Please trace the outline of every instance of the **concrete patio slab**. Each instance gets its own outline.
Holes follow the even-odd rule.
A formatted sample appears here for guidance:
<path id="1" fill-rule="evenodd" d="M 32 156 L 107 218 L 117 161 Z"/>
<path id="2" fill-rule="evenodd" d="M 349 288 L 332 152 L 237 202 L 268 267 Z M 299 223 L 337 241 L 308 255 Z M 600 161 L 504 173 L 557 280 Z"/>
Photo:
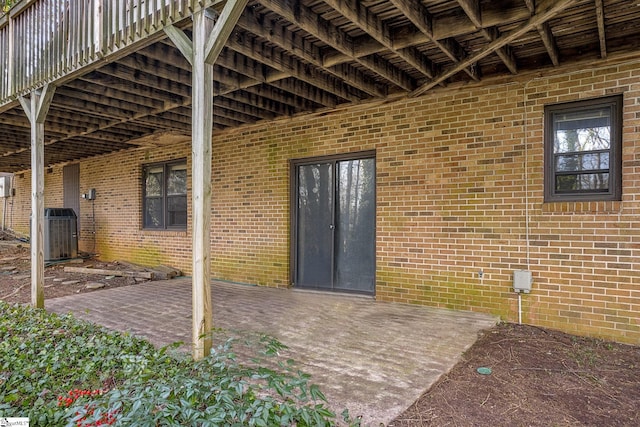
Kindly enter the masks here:
<path id="1" fill-rule="evenodd" d="M 480 331 L 495 325 L 498 319 L 484 314 L 380 302 L 369 298 L 269 288 L 213 282 L 212 293 L 215 327 L 273 335 L 290 348 L 290 355 L 325 393 L 331 408 L 339 413 L 346 407 L 352 416 L 362 415 L 363 425 L 373 426 L 385 425 L 409 406 L 441 376 L 453 367 L 464 351 L 474 343 Z M 188 278 L 148 283 L 59 298 L 46 301 L 46 309 L 59 313 L 73 312 L 77 317 L 114 329 L 145 337 L 155 344 L 164 345 L 178 341 L 190 342 L 191 320 L 191 282 Z"/>

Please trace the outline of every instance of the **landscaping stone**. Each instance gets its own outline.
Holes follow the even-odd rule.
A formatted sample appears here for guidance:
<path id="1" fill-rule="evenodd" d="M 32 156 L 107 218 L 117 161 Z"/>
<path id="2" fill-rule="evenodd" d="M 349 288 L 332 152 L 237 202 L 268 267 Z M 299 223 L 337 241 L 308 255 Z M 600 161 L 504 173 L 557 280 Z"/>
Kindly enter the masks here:
<path id="1" fill-rule="evenodd" d="M 104 288 L 106 286 L 104 283 L 96 282 L 90 282 L 86 284 L 85 288 L 87 289 L 91 289 L 91 290 Z"/>
<path id="2" fill-rule="evenodd" d="M 62 285 L 71 285 L 76 284 L 80 282 L 79 280 L 66 280 L 68 281 L 64 281 L 63 280 Z"/>

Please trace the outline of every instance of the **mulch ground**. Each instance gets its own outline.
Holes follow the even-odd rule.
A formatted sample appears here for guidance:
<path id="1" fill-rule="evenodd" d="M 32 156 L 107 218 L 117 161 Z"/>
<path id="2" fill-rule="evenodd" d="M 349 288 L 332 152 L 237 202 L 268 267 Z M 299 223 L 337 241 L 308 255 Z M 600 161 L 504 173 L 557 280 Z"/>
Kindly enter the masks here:
<path id="1" fill-rule="evenodd" d="M 501 324 L 483 334 L 475 344 L 464 354 L 463 359 L 404 413 L 391 423 L 389 427 L 429 426 L 640 426 L 640 347 L 602 341 L 524 325 Z"/>
<path id="2" fill-rule="evenodd" d="M 463 356 L 462 360 L 436 383 L 412 406 L 388 426 L 393 427 L 438 426 L 640 426 L 640 347 L 574 336 L 555 331 L 523 325 L 502 324 L 483 333 L 478 340 Z M 61 263 L 47 267 L 45 273 L 45 299 L 85 292 L 100 292 L 88 284 L 105 284 L 103 289 L 136 284 L 139 279 L 81 274 L 64 272 L 64 265 L 77 265 L 105 269 L 127 269 L 131 266 L 88 259 L 79 264 Z M 30 299 L 30 258 L 28 246 L 14 241 L 0 240 L 0 299 L 13 303 L 28 303 Z"/>

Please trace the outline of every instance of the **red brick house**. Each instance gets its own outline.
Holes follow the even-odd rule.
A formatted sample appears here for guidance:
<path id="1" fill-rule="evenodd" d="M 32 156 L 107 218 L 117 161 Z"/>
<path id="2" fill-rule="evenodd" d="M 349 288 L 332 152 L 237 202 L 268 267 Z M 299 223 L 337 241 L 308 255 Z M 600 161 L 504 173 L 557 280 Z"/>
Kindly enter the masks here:
<path id="1" fill-rule="evenodd" d="M 208 1 L 206 10 L 191 1 L 114 2 L 110 7 L 96 0 L 86 0 L 77 11 L 43 1 L 21 2 L 0 23 L 1 60 L 5 71 L 0 93 L 0 172 L 14 173 L 5 213 L 10 229 L 28 235 L 33 194 L 29 143 L 34 128 L 21 108 L 46 83 L 56 87 L 44 122 L 43 207 L 73 207 L 79 215 L 79 249 L 143 264 L 170 264 L 206 281 L 210 278 L 260 285 L 361 293 L 382 300 L 494 313 L 500 318 L 636 344 L 640 343 L 640 16 L 639 1 L 565 0 L 469 0 L 305 1 L 257 0 L 234 2 Z M 219 15 L 228 28 L 210 40 L 225 44 L 201 87 L 194 79 L 197 54 L 185 60 L 195 49 L 199 16 Z M 15 45 L 16 39 L 53 15 L 62 17 L 32 49 Z M 197 148 L 191 137 L 211 118 L 213 134 L 210 154 Z M 213 94 L 213 115 L 195 106 L 192 92 Z M 527 282 L 531 272 L 531 292 L 514 293 L 514 275 Z M 205 248 L 198 248 L 194 224 L 205 225 Z M 193 271 L 198 262 L 210 268 L 210 272 Z M 95 188 L 95 200 L 81 198 Z M 204 199 L 204 213 L 193 208 Z M 93 25 L 73 26 L 88 19 Z"/>

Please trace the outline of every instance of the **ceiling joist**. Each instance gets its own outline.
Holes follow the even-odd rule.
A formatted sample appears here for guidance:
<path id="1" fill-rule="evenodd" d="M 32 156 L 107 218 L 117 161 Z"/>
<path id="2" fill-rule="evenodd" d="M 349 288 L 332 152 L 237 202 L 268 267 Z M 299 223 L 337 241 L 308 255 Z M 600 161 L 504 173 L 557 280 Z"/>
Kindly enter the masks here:
<path id="1" fill-rule="evenodd" d="M 491 76 L 513 75 L 583 61 L 640 56 L 640 7 L 637 0 L 435 0 L 248 0 L 245 7 L 237 7 L 246 0 L 216 2 L 216 10 L 210 12 L 213 27 L 220 21 L 219 31 L 230 37 L 209 39 L 208 47 L 215 59 L 213 71 L 214 107 L 214 131 L 367 101 L 421 95 L 448 85 L 470 82 L 480 84 Z M 192 38 L 190 12 L 183 19 L 170 22 L 171 27 L 153 34 L 150 39 L 72 74 L 50 82 L 56 87 L 45 123 L 46 162 L 66 162 L 143 145 L 165 133 L 191 135 L 192 80 L 189 47 Z M 0 107 L 0 172 L 15 172 L 29 167 L 30 123 L 16 100 Z M 236 15 L 220 20 L 230 9 Z"/>

